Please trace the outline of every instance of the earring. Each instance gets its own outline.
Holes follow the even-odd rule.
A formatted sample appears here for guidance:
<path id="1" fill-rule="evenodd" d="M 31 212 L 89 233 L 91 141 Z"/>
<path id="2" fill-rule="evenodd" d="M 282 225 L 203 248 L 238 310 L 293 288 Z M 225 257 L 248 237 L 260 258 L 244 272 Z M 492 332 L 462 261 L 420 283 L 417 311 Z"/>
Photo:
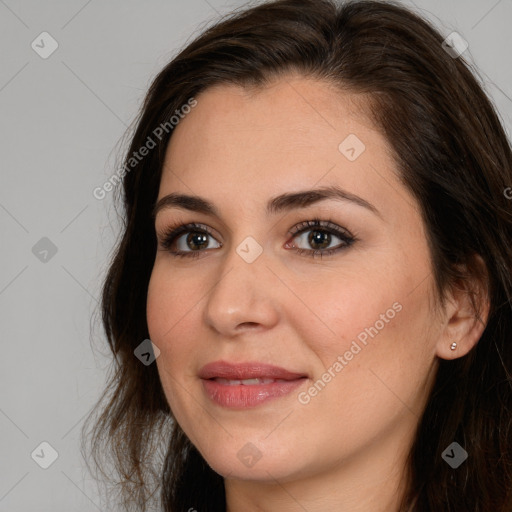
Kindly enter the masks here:
<path id="1" fill-rule="evenodd" d="M 451 350 L 455 350 L 457 346 L 457 343 L 455 342 L 453 342 L 450 347 Z"/>

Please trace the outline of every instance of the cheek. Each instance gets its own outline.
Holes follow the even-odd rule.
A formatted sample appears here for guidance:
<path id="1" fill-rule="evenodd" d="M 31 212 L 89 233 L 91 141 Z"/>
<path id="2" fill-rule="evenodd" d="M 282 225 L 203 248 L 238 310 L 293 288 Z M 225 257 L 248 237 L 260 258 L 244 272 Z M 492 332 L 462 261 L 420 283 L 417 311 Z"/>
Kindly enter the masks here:
<path id="1" fill-rule="evenodd" d="M 401 309 L 396 300 L 400 295 L 395 286 L 380 278 L 380 282 L 366 274 L 363 278 L 359 272 L 357 275 L 348 275 L 334 276 L 330 279 L 322 279 L 316 289 L 306 283 L 301 290 L 296 289 L 297 295 L 304 298 L 305 307 L 296 308 L 294 321 L 296 325 L 301 325 L 304 332 L 304 340 L 311 340 L 314 344 L 315 353 L 334 357 L 350 349 L 353 341 L 357 340 L 363 348 L 370 338 L 370 333 L 375 334 L 375 325 L 379 333 L 392 327 L 396 322 L 395 318 L 401 314 L 396 311 Z M 380 290 L 375 290 L 377 281 Z"/>
<path id="2" fill-rule="evenodd" d="M 169 271 L 165 258 L 157 259 L 152 272 L 148 287 L 146 312 L 148 327 L 152 341 L 156 342 L 161 350 L 165 348 L 168 339 L 175 339 L 176 335 L 182 328 L 182 324 L 188 315 L 192 313 L 200 298 L 200 284 L 197 280 L 180 278 L 179 274 Z M 164 346 L 158 345 L 158 341 Z"/>
<path id="3" fill-rule="evenodd" d="M 192 279 L 181 279 L 173 273 L 166 270 L 165 266 L 157 263 L 153 269 L 148 288 L 146 314 L 149 334 L 152 341 L 161 351 L 161 355 L 157 360 L 157 364 L 165 389 L 169 379 L 166 375 L 175 375 L 177 368 L 185 368 L 184 363 L 190 361 L 194 356 L 194 348 L 191 343 L 190 334 L 191 325 L 197 325 L 197 314 L 202 303 L 200 299 L 204 294 L 204 286 Z"/>
<path id="4" fill-rule="evenodd" d="M 173 296 L 174 287 L 166 286 L 165 277 L 158 269 L 156 264 L 152 272 L 149 283 L 147 296 L 146 313 L 148 328 L 151 340 L 155 343 L 162 349 L 158 343 L 166 329 L 169 329 L 168 322 L 168 317 L 175 315 L 174 311 L 177 304 Z"/>
<path id="5" fill-rule="evenodd" d="M 302 329 L 301 336 L 308 344 L 310 359 L 315 361 L 312 367 L 313 377 L 309 387 L 298 397 L 303 436 L 308 436 L 313 431 L 317 439 L 331 439 L 335 431 L 344 433 L 339 441 L 329 443 L 328 450 L 345 452 L 347 439 L 355 446 L 361 446 L 373 439 L 378 439 L 387 428 L 404 419 L 408 421 L 421 413 L 427 388 L 432 358 L 427 352 L 428 336 L 425 326 L 428 322 L 426 288 L 420 287 L 412 295 L 406 279 L 381 278 L 376 291 L 373 279 L 344 280 L 338 283 L 330 282 L 312 303 L 321 321 L 310 313 L 306 317 L 297 310 L 295 321 Z M 318 418 L 328 418 L 328 421 L 318 423 Z"/>
<path id="6" fill-rule="evenodd" d="M 175 417 L 182 417 L 183 401 L 180 397 L 183 392 L 183 371 L 198 352 L 187 337 L 187 331 L 190 332 L 191 321 L 197 309 L 200 296 L 194 290 L 195 282 L 186 282 L 167 270 L 165 266 L 157 262 L 152 272 L 148 288 L 146 313 L 149 334 L 151 340 L 160 350 L 160 356 L 155 360 L 166 399 Z"/>
<path id="7" fill-rule="evenodd" d="M 367 387 L 369 379 L 375 384 L 381 375 L 389 385 L 399 388 L 408 382 L 422 382 L 433 360 L 434 339 L 429 330 L 431 322 L 428 280 L 411 292 L 414 287 L 410 285 L 409 279 L 398 272 L 389 272 L 381 275 L 363 274 L 322 281 L 316 293 L 312 293 L 311 285 L 296 290 L 298 296 L 306 297 L 309 310 L 303 307 L 296 309 L 292 321 L 301 338 L 307 343 L 311 352 L 315 354 L 316 363 L 311 368 L 316 379 L 320 378 L 337 383 L 332 388 L 348 386 L 352 388 Z"/>

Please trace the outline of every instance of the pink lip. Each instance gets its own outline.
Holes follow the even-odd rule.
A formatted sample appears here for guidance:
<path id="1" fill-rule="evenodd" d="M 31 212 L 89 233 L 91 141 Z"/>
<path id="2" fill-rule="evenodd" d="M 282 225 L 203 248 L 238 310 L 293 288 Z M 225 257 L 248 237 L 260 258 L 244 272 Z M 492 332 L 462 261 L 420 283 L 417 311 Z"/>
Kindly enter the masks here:
<path id="1" fill-rule="evenodd" d="M 255 378 L 269 378 L 289 380 L 294 380 L 308 375 L 302 373 L 298 373 L 289 371 L 283 368 L 259 362 L 251 362 L 234 364 L 223 361 L 217 361 L 203 366 L 199 372 L 199 377 L 203 379 L 222 378 L 236 380 Z"/>
<path id="2" fill-rule="evenodd" d="M 258 362 L 251 362 L 240 364 L 233 364 L 223 361 L 206 364 L 199 372 L 199 376 L 202 380 L 204 390 L 211 400 L 220 406 L 231 408 L 242 408 L 253 407 L 265 401 L 287 395 L 307 380 L 307 375 L 289 371 L 283 368 Z M 214 381 L 215 378 L 234 380 L 242 380 L 256 378 L 279 379 L 287 382 L 277 382 L 247 385 L 241 384 L 235 385 Z"/>

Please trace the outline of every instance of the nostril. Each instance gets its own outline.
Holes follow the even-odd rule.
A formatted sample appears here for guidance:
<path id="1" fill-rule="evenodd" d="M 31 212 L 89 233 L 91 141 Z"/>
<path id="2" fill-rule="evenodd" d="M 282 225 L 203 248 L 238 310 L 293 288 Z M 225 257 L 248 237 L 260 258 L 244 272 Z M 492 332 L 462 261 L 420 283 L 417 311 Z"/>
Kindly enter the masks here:
<path id="1" fill-rule="evenodd" d="M 239 328 L 243 328 L 245 327 L 252 328 L 257 327 L 260 325 L 256 322 L 244 322 L 239 325 Z"/>

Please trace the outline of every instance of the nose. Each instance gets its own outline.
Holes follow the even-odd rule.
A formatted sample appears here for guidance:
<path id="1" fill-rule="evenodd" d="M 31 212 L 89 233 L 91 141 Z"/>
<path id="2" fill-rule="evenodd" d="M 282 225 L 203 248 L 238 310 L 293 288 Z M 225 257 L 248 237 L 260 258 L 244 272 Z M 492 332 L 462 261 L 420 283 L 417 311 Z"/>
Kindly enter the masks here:
<path id="1" fill-rule="evenodd" d="M 267 267 L 268 261 L 264 252 L 254 261 L 250 263 L 245 260 L 232 248 L 223 262 L 221 276 L 215 284 L 207 297 L 204 312 L 204 318 L 206 323 L 219 334 L 228 338 L 250 330 L 266 330 L 277 324 L 279 317 L 278 293 L 276 293 L 277 280 L 274 273 Z"/>

